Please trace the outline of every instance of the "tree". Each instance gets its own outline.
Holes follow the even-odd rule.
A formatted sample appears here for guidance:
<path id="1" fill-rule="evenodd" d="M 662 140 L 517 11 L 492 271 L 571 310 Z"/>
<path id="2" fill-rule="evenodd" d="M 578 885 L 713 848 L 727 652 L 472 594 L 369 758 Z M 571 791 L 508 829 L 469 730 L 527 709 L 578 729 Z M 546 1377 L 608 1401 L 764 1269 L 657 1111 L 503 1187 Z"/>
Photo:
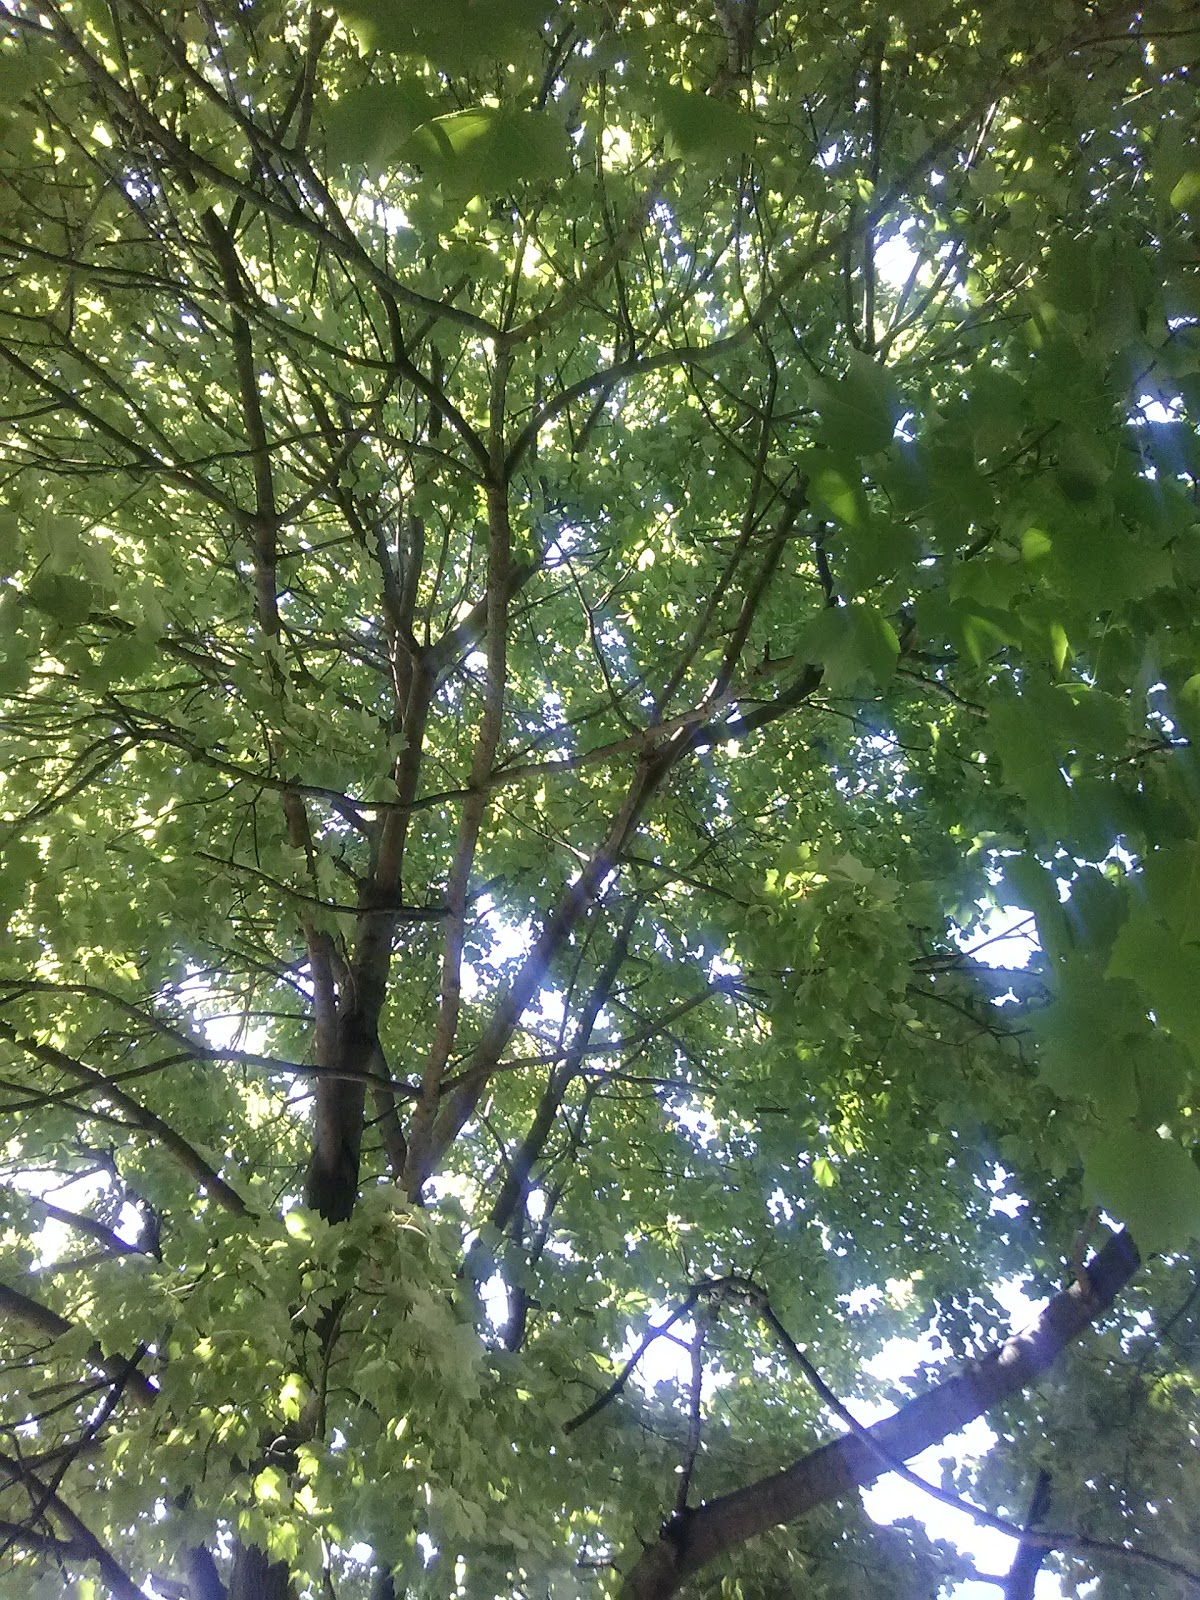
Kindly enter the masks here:
<path id="1" fill-rule="evenodd" d="M 1184 1474 L 1195 1474 L 1196 1081 L 1200 1049 L 1197 450 L 1200 386 L 1194 12 L 1180 4 L 720 0 L 710 9 L 560 0 L 243 0 L 4 0 L 0 351 L 4 373 L 0 1091 L 6 1126 L 0 1542 L 6 1595 L 153 1592 L 180 1600 L 702 1593 L 927 1596 L 968 1569 L 918 1528 L 874 1529 L 855 1490 L 985 1411 L 1002 1445 L 956 1484 L 992 1519 L 1027 1531 L 1006 1591 L 1027 1594 L 1043 1558 L 1107 1596 L 1194 1593 Z M 951 1365 L 889 1393 L 862 1366 L 889 1338 L 933 1327 Z M 1018 1275 L 1049 1299 L 1030 1336 L 1010 1341 L 994 1285 Z M 1038 952 L 997 968 L 988 941 L 1023 916 Z M 843 1403 L 875 1394 L 892 1412 L 868 1431 Z"/>

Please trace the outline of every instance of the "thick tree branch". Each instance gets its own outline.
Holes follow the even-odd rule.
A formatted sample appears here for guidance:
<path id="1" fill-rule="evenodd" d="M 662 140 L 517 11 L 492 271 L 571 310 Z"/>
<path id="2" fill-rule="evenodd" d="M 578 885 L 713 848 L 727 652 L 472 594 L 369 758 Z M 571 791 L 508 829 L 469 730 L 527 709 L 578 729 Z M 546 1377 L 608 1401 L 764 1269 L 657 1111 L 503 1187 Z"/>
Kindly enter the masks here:
<path id="1" fill-rule="evenodd" d="M 0 1283 L 0 1310 L 5 1317 L 21 1324 L 50 1341 L 62 1338 L 77 1325 L 35 1300 L 8 1285 Z M 158 1391 L 145 1375 L 135 1369 L 131 1371 L 128 1361 L 121 1357 L 106 1357 L 96 1343 L 85 1356 L 88 1362 L 115 1382 L 122 1382 L 124 1394 L 144 1405 L 154 1405 L 158 1398 Z"/>
<path id="2" fill-rule="evenodd" d="M 860 1423 L 824 1381 L 819 1373 L 786 1331 L 765 1299 L 759 1304 L 764 1317 L 818 1393 L 826 1406 L 878 1457 L 887 1470 L 940 1503 L 964 1514 L 975 1522 L 1017 1540 L 1019 1547 L 1008 1581 L 1026 1586 L 1018 1591 L 1020 1600 L 1031 1600 L 1036 1575 L 1046 1555 L 1057 1549 L 1071 1549 L 1140 1564 L 1182 1577 L 1200 1591 L 1200 1574 L 1157 1553 L 1059 1530 L 1038 1529 L 1035 1525 L 1044 1514 L 1049 1502 L 1047 1474 L 1042 1473 L 1024 1528 L 1003 1517 L 997 1516 L 928 1481 L 906 1467 L 902 1460 L 887 1453 L 868 1427 Z"/>
<path id="3" fill-rule="evenodd" d="M 7 1023 L 0 1022 L 0 1038 L 48 1068 L 65 1073 L 79 1081 L 95 1094 L 124 1112 L 134 1126 L 153 1137 L 177 1159 L 180 1164 L 221 1206 L 237 1215 L 248 1215 L 248 1207 L 242 1198 L 194 1147 L 167 1123 L 120 1088 L 109 1078 L 51 1046 L 21 1035 Z"/>
<path id="4" fill-rule="evenodd" d="M 998 1350 L 866 1430 L 871 1442 L 854 1433 L 816 1449 L 781 1471 L 694 1509 L 683 1519 L 674 1519 L 627 1571 L 621 1600 L 667 1600 L 694 1572 L 773 1527 L 796 1520 L 818 1506 L 843 1497 L 872 1482 L 887 1471 L 889 1459 L 908 1460 L 1035 1381 L 1076 1337 L 1106 1311 L 1139 1266 L 1139 1256 L 1127 1232 L 1114 1236 L 1087 1268 L 1086 1287 L 1076 1282 L 1055 1297 L 1030 1328 L 1004 1342 Z"/>
<path id="5" fill-rule="evenodd" d="M 1026 1537 L 1020 1542 L 1005 1582 L 1003 1600 L 1034 1600 L 1037 1575 L 1052 1547 Z M 1050 1475 L 1043 1469 L 1038 1474 L 1025 1523 L 1025 1533 L 1037 1530 L 1038 1524 L 1043 1521 L 1049 1508 L 1051 1484 Z"/>
<path id="6" fill-rule="evenodd" d="M 11 1481 L 19 1483 L 61 1524 L 66 1534 L 66 1541 L 77 1554 L 77 1558 L 95 1562 L 113 1600 L 144 1600 L 143 1592 L 90 1529 L 61 1498 L 16 1458 L 0 1452 L 0 1470 L 7 1473 Z"/>
<path id="7" fill-rule="evenodd" d="M 512 535 L 507 484 L 503 475 L 504 425 L 507 379 L 511 358 L 501 353 L 494 369 L 490 398 L 492 477 L 488 487 L 488 543 L 485 696 L 447 889 L 449 912 L 441 969 L 439 1008 L 432 1042 L 422 1075 L 422 1093 L 410 1124 L 405 1180 L 410 1195 L 417 1198 L 430 1171 L 431 1145 L 441 1097 L 442 1077 L 456 1038 L 461 1006 L 461 974 L 470 878 L 489 797 L 487 783 L 495 763 L 502 729 L 507 677 L 508 635 Z"/>

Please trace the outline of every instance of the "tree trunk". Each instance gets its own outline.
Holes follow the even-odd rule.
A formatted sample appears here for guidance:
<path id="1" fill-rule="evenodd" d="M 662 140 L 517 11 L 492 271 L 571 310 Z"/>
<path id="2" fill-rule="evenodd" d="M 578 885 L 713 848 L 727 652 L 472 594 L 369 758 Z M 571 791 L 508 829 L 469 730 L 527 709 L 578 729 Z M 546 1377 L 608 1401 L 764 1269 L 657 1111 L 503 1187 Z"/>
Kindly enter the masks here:
<path id="1" fill-rule="evenodd" d="M 290 1581 L 287 1562 L 271 1562 L 258 1546 L 239 1545 L 236 1552 L 228 1592 L 228 1600 L 296 1600 L 296 1592 Z"/>

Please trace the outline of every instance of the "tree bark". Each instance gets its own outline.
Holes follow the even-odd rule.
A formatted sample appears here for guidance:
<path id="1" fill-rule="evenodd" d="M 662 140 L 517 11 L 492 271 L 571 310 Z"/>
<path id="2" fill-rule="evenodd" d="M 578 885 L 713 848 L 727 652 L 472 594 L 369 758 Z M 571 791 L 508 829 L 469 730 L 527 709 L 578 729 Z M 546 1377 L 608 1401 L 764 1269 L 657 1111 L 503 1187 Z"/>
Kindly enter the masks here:
<path id="1" fill-rule="evenodd" d="M 1051 1550 L 1048 1546 L 1021 1540 L 1006 1579 L 1002 1600 L 1034 1600 L 1037 1575 Z M 1027 1531 L 1033 1531 L 1045 1519 L 1050 1500 L 1050 1475 L 1043 1469 L 1038 1475 L 1025 1525 Z"/>
<path id="2" fill-rule="evenodd" d="M 214 1558 L 206 1545 L 198 1545 L 186 1552 L 185 1561 L 190 1600 L 228 1600 L 228 1592 L 220 1577 Z"/>
<path id="3" fill-rule="evenodd" d="M 1112 1237 L 1087 1268 L 1085 1279 L 1055 1296 L 1032 1326 L 1007 1340 L 992 1353 L 867 1430 L 875 1448 L 863 1437 L 850 1434 L 820 1447 L 780 1471 L 673 1518 L 628 1570 L 622 1589 L 622 1600 L 668 1600 L 693 1573 L 771 1528 L 798 1519 L 824 1503 L 844 1497 L 888 1472 L 888 1460 L 908 1460 L 1034 1382 L 1076 1337 L 1108 1308 L 1139 1266 L 1139 1254 L 1127 1231 Z"/>
<path id="4" fill-rule="evenodd" d="M 7 1284 L 0 1283 L 0 1316 L 20 1323 L 51 1341 L 61 1338 L 77 1325 Z M 123 1396 L 145 1406 L 153 1406 L 158 1399 L 158 1389 L 136 1366 L 131 1370 L 127 1359 L 120 1356 L 106 1356 L 96 1342 L 86 1353 L 85 1360 L 121 1386 Z"/>
<path id="5" fill-rule="evenodd" d="M 228 1600 L 295 1600 L 296 1590 L 290 1581 L 287 1562 L 271 1562 L 258 1546 L 239 1545 L 236 1552 L 228 1592 Z"/>

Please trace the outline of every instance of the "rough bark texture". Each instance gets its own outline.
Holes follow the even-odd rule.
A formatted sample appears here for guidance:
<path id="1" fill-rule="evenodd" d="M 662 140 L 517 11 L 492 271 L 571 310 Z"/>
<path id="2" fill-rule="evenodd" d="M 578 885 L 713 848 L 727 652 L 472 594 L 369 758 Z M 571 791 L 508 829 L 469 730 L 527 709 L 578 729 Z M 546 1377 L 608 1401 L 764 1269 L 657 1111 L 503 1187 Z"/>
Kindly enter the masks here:
<path id="1" fill-rule="evenodd" d="M 1107 1242 L 1086 1271 L 1086 1286 L 1078 1281 L 1056 1296 L 1030 1328 L 1004 1342 L 992 1355 L 973 1364 L 868 1430 L 876 1449 L 863 1437 L 847 1435 L 803 1456 L 787 1468 L 673 1518 L 629 1570 L 622 1589 L 622 1600 L 667 1600 L 699 1569 L 775 1526 L 794 1521 L 824 1503 L 844 1497 L 887 1473 L 889 1459 L 906 1461 L 1034 1382 L 1075 1338 L 1109 1307 L 1140 1264 L 1131 1236 L 1124 1231 Z"/>
<path id="2" fill-rule="evenodd" d="M 241 1544 L 237 1550 L 228 1591 L 228 1600 L 295 1600 L 296 1590 L 289 1580 L 287 1564 L 283 1562 L 272 1563 L 260 1548 Z"/>

